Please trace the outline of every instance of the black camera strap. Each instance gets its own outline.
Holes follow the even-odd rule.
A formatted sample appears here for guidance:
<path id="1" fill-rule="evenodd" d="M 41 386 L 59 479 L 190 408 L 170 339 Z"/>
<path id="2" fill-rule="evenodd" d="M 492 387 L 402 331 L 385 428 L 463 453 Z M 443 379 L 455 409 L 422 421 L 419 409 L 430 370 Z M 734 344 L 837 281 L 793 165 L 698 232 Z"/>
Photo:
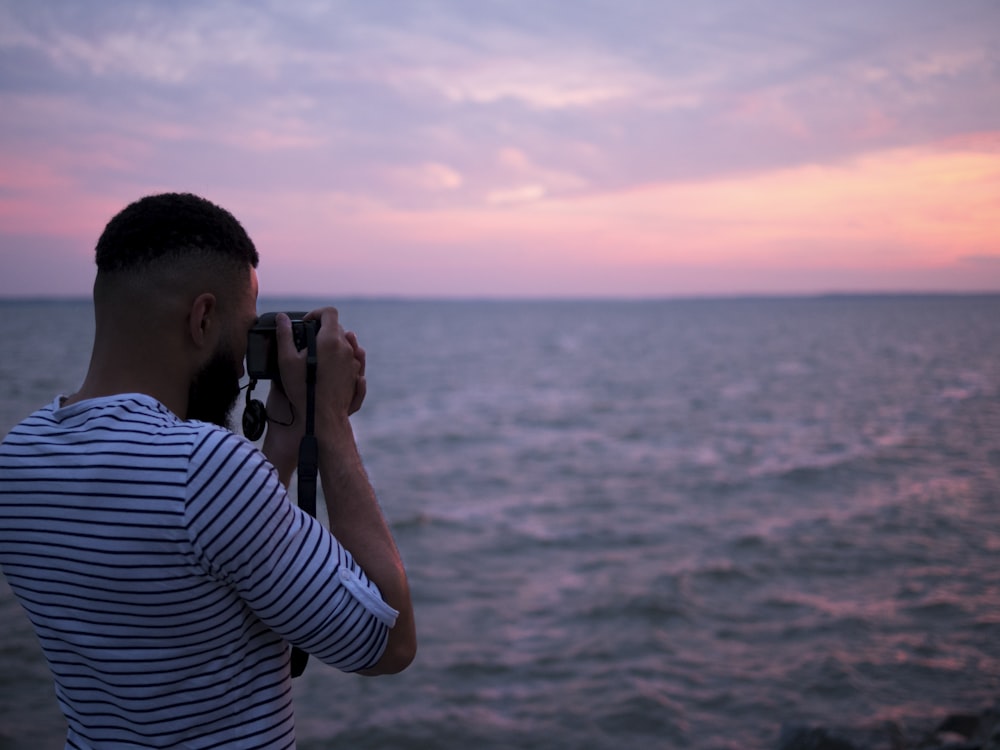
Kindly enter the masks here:
<path id="1" fill-rule="evenodd" d="M 298 470 L 298 502 L 301 508 L 315 518 L 316 512 L 317 479 L 318 465 L 318 446 L 315 434 L 315 395 L 317 372 L 317 360 L 316 333 L 314 327 L 306 326 L 307 346 L 306 375 L 306 416 L 305 433 L 300 443 Z"/>
<path id="2" fill-rule="evenodd" d="M 300 508 L 311 516 L 316 517 L 316 508 L 318 461 L 318 445 L 315 433 L 315 396 L 318 358 L 316 340 L 316 326 L 305 326 L 307 344 L 306 377 L 306 429 L 299 448 L 298 477 L 298 503 Z M 291 675 L 296 678 L 303 673 L 309 658 L 308 653 L 293 646 L 291 658 Z"/>

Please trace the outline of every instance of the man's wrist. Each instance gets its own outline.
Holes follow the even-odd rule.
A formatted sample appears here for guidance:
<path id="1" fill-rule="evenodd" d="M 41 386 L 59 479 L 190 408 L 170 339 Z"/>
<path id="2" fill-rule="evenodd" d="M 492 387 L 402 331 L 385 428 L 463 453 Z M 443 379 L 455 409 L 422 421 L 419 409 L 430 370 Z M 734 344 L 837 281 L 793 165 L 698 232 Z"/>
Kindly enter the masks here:
<path id="1" fill-rule="evenodd" d="M 353 428 L 348 414 L 344 411 L 330 409 L 317 411 L 315 425 L 316 433 L 319 438 L 325 438 L 335 443 L 347 441 L 353 444 L 354 440 Z"/>

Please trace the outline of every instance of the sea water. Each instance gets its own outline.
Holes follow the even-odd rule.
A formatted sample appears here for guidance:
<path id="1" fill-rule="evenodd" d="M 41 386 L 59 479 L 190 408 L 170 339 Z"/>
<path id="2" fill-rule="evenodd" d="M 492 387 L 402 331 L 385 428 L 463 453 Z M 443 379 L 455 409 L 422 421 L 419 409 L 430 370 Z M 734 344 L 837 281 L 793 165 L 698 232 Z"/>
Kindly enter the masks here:
<path id="1" fill-rule="evenodd" d="M 341 674 L 313 660 L 294 686 L 300 748 L 498 748 L 773 748 L 783 724 L 873 725 L 890 720 L 911 727 L 954 710 L 978 710 L 1000 697 L 1000 296 L 849 297 L 650 301 L 343 301 L 340 313 L 368 351 L 369 397 L 353 421 L 366 464 L 409 570 L 421 645 L 415 663 L 402 675 L 371 679 Z M 3 302 L 5 333 L 0 369 L 0 433 L 59 392 L 73 392 L 85 373 L 94 324 L 87 302 Z M 46 667 L 29 625 L 5 584 L 0 582 L 0 748 L 61 748 L 64 729 Z M 268 300 L 260 309 L 309 309 L 320 301 Z"/>

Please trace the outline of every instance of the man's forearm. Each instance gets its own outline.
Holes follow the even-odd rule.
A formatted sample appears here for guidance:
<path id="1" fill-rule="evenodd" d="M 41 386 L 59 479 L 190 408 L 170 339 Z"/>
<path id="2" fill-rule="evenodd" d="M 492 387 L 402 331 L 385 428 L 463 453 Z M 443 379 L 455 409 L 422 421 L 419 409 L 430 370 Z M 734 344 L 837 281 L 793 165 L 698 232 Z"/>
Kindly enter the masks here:
<path id="1" fill-rule="evenodd" d="M 388 604 L 399 612 L 396 624 L 391 630 L 386 654 L 372 674 L 401 671 L 412 661 L 416 645 L 414 618 L 406 572 L 389 527 L 382 513 L 358 452 L 349 420 L 345 417 L 325 426 L 319 437 L 320 473 L 331 531 L 365 571 L 366 575 L 378 586 Z"/>

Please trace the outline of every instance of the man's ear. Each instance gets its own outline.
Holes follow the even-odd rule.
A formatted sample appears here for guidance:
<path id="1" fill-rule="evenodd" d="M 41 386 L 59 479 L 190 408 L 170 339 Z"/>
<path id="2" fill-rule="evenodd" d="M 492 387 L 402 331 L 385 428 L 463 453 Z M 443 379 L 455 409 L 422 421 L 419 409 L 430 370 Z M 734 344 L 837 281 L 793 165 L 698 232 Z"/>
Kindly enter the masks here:
<path id="1" fill-rule="evenodd" d="M 188 320 L 189 334 L 194 345 L 198 348 L 208 347 L 214 345 L 214 338 L 218 324 L 217 303 L 214 294 L 206 292 L 196 297 L 191 306 Z"/>

